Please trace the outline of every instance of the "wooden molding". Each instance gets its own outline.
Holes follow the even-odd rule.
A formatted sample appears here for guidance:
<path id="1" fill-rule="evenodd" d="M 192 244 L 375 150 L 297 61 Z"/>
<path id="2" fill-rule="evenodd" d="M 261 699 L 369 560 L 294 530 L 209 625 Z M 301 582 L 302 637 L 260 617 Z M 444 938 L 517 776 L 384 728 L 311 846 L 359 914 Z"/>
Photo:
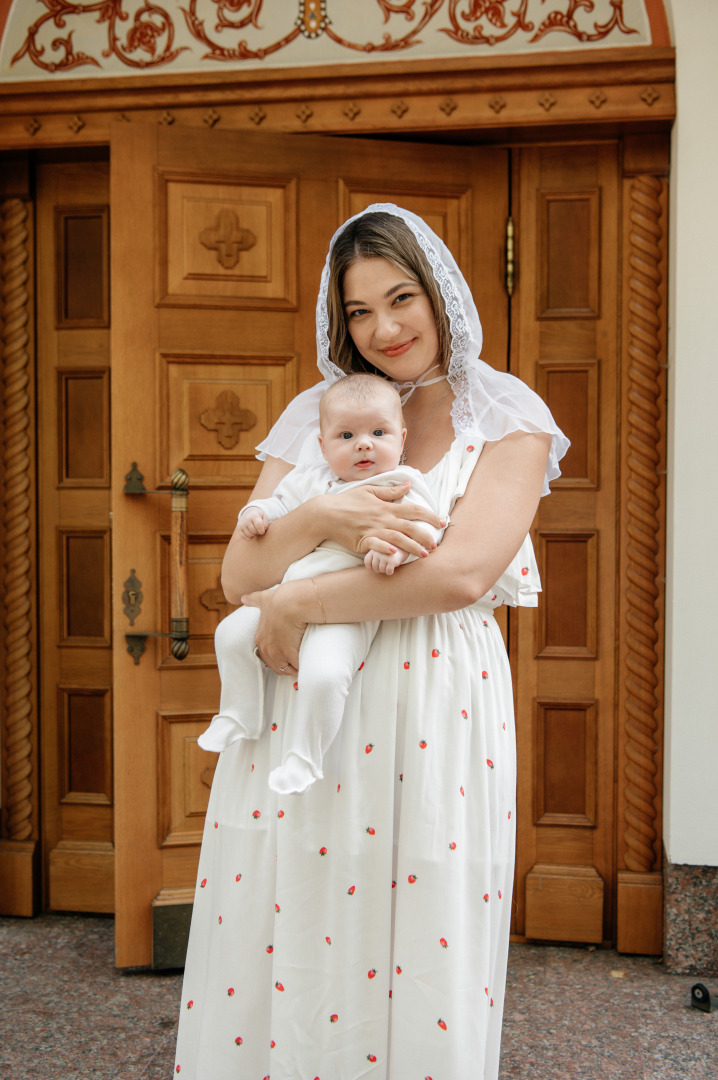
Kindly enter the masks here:
<path id="1" fill-rule="evenodd" d="M 4 618 L 0 630 L 0 676 L 2 680 L 0 726 L 2 741 L 2 835 L 13 842 L 32 842 L 38 837 L 35 565 L 35 464 L 33 296 L 33 264 L 32 205 L 20 198 L 9 198 L 0 204 L 0 303 L 2 399 L 2 503 L 0 509 L 2 560 L 0 571 L 5 607 Z"/>
<path id="2" fill-rule="evenodd" d="M 645 47 L 468 59 L 337 65 L 307 69 L 234 71 L 215 74 L 156 75 L 0 84 L 0 99 L 5 120 L 1 148 L 69 145 L 88 146 L 108 143 L 111 122 L 181 123 L 217 129 L 354 134 L 385 132 L 407 137 L 423 132 L 460 142 L 461 134 L 481 129 L 506 138 L 518 131 L 562 131 L 586 126 L 614 134 L 633 125 L 668 130 L 675 116 L 675 70 L 674 49 Z"/>
<path id="3" fill-rule="evenodd" d="M 661 824 L 662 726 L 665 550 L 666 346 L 667 184 L 661 176 L 643 174 L 624 179 L 623 291 L 622 408 L 621 437 L 620 608 L 618 707 L 619 734 L 618 867 L 635 875 L 661 874 Z M 653 883 L 650 903 L 643 905 L 644 894 L 633 891 L 624 874 L 619 885 L 618 940 L 626 941 L 626 919 L 635 922 L 635 902 L 648 920 L 641 943 L 654 942 L 649 951 L 661 950 L 661 906 Z"/>

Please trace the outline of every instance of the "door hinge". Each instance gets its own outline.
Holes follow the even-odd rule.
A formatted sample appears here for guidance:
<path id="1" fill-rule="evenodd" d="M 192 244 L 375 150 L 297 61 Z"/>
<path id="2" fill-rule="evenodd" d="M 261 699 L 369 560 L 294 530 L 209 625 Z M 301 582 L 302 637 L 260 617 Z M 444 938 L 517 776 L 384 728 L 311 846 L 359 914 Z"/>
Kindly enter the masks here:
<path id="1" fill-rule="evenodd" d="M 514 256 L 514 223 L 512 217 L 508 216 L 506 224 L 505 255 L 505 283 L 506 291 L 509 297 L 513 296 L 514 286 L 515 265 Z"/>

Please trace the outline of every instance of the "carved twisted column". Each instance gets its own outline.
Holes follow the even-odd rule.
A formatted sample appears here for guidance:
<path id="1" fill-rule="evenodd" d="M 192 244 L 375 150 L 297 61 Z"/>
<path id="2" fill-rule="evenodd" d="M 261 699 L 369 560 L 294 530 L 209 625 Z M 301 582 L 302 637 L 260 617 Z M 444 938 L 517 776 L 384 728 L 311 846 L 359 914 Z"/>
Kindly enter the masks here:
<path id="1" fill-rule="evenodd" d="M 625 813 L 626 867 L 635 871 L 652 871 L 657 862 L 656 797 L 658 706 L 658 610 L 659 586 L 660 482 L 661 314 L 661 180 L 652 176 L 639 176 L 632 180 L 630 214 L 630 289 L 628 333 L 629 378 L 628 445 L 628 547 L 626 721 L 626 762 L 625 770 L 627 807 Z"/>
<path id="2" fill-rule="evenodd" d="M 621 527 L 621 617 L 619 714 L 623 722 L 619 750 L 624 785 L 619 800 L 619 844 L 623 868 L 618 875 L 618 948 L 627 952 L 660 952 L 662 939 L 661 810 L 660 775 L 662 754 L 665 393 L 665 228 L 666 182 L 659 176 L 642 172 L 624 181 L 624 314 Z"/>
<path id="3" fill-rule="evenodd" d="M 3 864 L 4 878 L 8 878 L 0 895 L 4 910 L 17 914 L 31 914 L 32 902 L 31 859 L 35 832 L 34 693 L 34 609 L 33 410 L 30 291 L 31 228 L 28 203 L 20 198 L 9 198 L 0 203 L 0 294 L 3 415 L 2 464 L 2 585 L 5 614 L 2 630 L 2 649 L 3 825 L 2 856 L 11 855 L 10 861 Z"/>

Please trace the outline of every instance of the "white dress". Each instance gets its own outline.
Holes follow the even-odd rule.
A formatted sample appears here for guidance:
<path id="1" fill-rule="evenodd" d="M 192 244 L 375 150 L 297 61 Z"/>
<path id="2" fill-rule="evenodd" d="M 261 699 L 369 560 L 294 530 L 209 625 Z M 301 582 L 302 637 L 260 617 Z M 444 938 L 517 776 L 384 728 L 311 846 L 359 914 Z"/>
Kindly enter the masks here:
<path id="1" fill-rule="evenodd" d="M 502 603 L 535 606 L 540 585 L 528 539 L 494 590 L 471 607 L 456 612 L 383 623 L 350 692 L 341 729 L 325 759 L 325 777 L 302 796 L 276 796 L 267 786 L 268 772 L 278 764 L 283 724 L 292 707 L 293 683 L 289 678 L 269 679 L 266 727 L 259 741 L 239 740 L 220 754 L 204 834 L 185 975 L 175 1071 L 184 1080 L 488 1080 L 497 1076 L 510 918 L 514 846 L 516 761 L 511 680 L 504 643 L 491 611 Z M 460 496 L 482 444 L 463 436 L 426 477 L 439 502 L 448 490 Z"/>

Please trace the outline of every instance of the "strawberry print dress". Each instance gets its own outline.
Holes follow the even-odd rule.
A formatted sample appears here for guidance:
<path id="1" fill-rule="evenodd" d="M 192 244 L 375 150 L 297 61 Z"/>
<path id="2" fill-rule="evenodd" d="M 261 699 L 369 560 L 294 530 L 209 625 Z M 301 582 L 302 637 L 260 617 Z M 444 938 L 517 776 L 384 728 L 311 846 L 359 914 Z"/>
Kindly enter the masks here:
<path id="1" fill-rule="evenodd" d="M 266 725 L 260 740 L 235 742 L 220 754 L 206 818 L 182 997 L 175 1075 L 183 1080 L 493 1080 L 497 1077 L 511 906 L 514 847 L 516 762 L 511 680 L 505 647 L 492 611 L 502 604 L 536 606 L 540 584 L 529 540 L 487 596 L 464 610 L 382 623 L 365 662 L 353 682 L 339 733 L 325 760 L 325 776 L 304 795 L 276 796 L 267 785 L 268 774 L 279 762 L 283 726 L 292 709 L 294 683 L 287 677 L 267 678 Z M 426 478 L 438 505 L 452 504 L 463 493 L 483 444 L 460 437 Z"/>

